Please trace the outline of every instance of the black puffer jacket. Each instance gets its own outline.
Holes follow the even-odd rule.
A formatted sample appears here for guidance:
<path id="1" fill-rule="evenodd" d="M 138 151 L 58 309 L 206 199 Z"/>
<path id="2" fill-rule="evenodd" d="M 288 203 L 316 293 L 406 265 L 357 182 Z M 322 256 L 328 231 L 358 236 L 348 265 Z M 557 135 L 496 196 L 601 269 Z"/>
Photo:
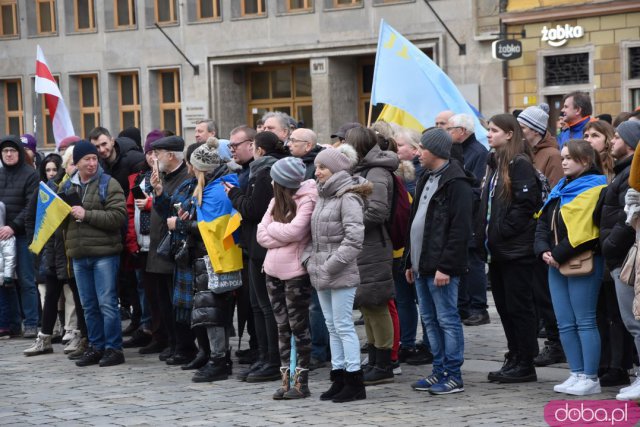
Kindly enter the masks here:
<path id="1" fill-rule="evenodd" d="M 0 168 L 0 198 L 6 206 L 6 215 L 5 224 L 13 229 L 16 237 L 25 236 L 30 241 L 33 237 L 35 220 L 34 194 L 37 190 L 39 183 L 38 174 L 34 168 L 25 163 L 26 154 L 22 143 L 18 137 L 10 135 L 0 139 L 0 150 L 6 147 L 10 147 L 18 150 L 18 163 L 12 166 L 7 166 L 2 159 L 2 168 Z"/>
<path id="2" fill-rule="evenodd" d="M 129 190 L 129 175 L 141 171 L 145 159 L 145 155 L 140 150 L 135 141 L 127 137 L 119 137 L 115 139 L 114 149 L 117 152 L 115 161 L 112 163 L 102 160 L 101 165 L 106 173 L 116 179 L 123 189 L 125 196 L 125 200 L 128 196 Z"/>
<path id="3" fill-rule="evenodd" d="M 266 249 L 259 245 L 256 238 L 257 228 L 263 217 L 273 196 L 273 190 L 270 174 L 271 166 L 278 160 L 286 155 L 273 152 L 268 154 L 261 158 L 252 162 L 250 166 L 250 175 L 246 192 L 244 192 L 238 187 L 232 188 L 228 194 L 234 208 L 239 212 L 242 217 L 241 231 L 242 239 L 242 247 L 247 251 L 250 259 L 259 260 L 263 260 L 266 256 Z"/>
<path id="4" fill-rule="evenodd" d="M 628 252 L 635 240 L 635 232 L 633 228 L 625 224 L 626 216 L 624 210 L 626 193 L 629 188 L 629 177 L 633 155 L 617 162 L 614 168 L 615 176 L 603 192 L 602 203 L 597 209 L 600 217 L 596 217 L 597 224 L 599 218 L 600 236 L 600 243 L 607 266 L 611 270 L 621 266 Z"/>
<path id="5" fill-rule="evenodd" d="M 452 161 L 440 178 L 437 189 L 430 200 L 425 221 L 424 235 L 418 269 L 420 275 L 433 276 L 436 270 L 451 276 L 459 276 L 467 272 L 467 248 L 472 235 L 473 186 L 475 179 L 473 173 L 465 171 L 458 162 Z M 425 172 L 418 182 L 415 201 L 412 206 L 410 224 L 414 221 L 420 198 L 430 174 Z M 406 269 L 411 268 L 411 257 L 409 248 L 406 252 Z M 406 247 L 411 248 L 409 238 Z"/>
<path id="6" fill-rule="evenodd" d="M 315 158 L 324 148 L 319 145 L 315 147 L 301 158 L 306 167 L 305 180 L 311 179 L 315 179 L 315 169 L 316 171 L 315 162 Z"/>
<path id="7" fill-rule="evenodd" d="M 498 177 L 491 200 L 491 208 L 489 224 L 487 228 L 487 213 L 491 183 L 497 171 L 497 163 L 493 152 L 489 158 L 481 195 L 480 209 L 476 229 L 476 243 L 485 258 L 489 255 L 486 251 L 485 241 L 487 241 L 490 254 L 492 261 L 533 260 L 534 255 L 533 247 L 536 225 L 534 215 L 542 206 L 541 189 L 536 178 L 537 174 L 530 160 L 524 155 L 518 155 L 509 164 L 509 174 L 511 181 L 511 200 L 505 200 L 501 195 L 504 180 Z"/>

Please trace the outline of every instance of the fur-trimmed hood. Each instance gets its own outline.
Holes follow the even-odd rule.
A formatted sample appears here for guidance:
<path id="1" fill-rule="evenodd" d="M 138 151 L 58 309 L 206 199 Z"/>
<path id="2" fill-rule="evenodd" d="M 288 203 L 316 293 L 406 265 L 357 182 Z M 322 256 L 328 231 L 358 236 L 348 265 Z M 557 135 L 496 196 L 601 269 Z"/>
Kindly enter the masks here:
<path id="1" fill-rule="evenodd" d="M 413 181 L 416 179 L 416 172 L 415 167 L 412 161 L 406 161 L 400 161 L 399 166 L 395 173 L 406 182 Z"/>

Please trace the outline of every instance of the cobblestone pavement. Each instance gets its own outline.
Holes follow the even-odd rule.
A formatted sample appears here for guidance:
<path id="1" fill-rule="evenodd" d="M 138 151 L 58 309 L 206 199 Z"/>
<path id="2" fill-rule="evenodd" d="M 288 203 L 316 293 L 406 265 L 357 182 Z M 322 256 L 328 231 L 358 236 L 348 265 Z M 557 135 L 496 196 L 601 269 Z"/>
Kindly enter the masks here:
<path id="1" fill-rule="evenodd" d="M 402 365 L 402 374 L 391 384 L 368 387 L 366 400 L 343 404 L 319 401 L 318 395 L 329 387 L 329 368 L 315 370 L 310 376 L 311 397 L 300 401 L 273 401 L 270 394 L 278 387 L 277 382 L 250 384 L 231 379 L 215 383 L 197 384 L 190 382 L 191 374 L 160 362 L 155 355 L 140 356 L 135 349 L 125 349 L 126 363 L 117 367 L 103 368 L 95 366 L 80 369 L 65 357 L 60 344 L 55 344 L 53 354 L 27 358 L 21 352 L 31 343 L 27 339 L 0 340 L 0 426 L 48 425 L 109 425 L 132 426 L 180 425 L 253 426 L 289 425 L 310 426 L 428 426 L 435 425 L 458 426 L 544 426 L 543 408 L 550 400 L 568 398 L 553 393 L 552 386 L 564 380 L 568 373 L 566 363 L 552 368 L 538 368 L 538 383 L 507 385 L 494 384 L 487 381 L 487 373 L 500 367 L 506 345 L 496 311 L 491 307 L 491 324 L 477 327 L 465 327 L 466 360 L 463 369 L 465 392 L 446 396 L 435 396 L 411 390 L 410 385 L 419 375 L 429 373 L 430 366 L 416 366 Z M 606 388 L 596 399 L 614 399 L 617 388 Z M 359 325 L 358 332 L 364 337 L 364 329 Z"/>

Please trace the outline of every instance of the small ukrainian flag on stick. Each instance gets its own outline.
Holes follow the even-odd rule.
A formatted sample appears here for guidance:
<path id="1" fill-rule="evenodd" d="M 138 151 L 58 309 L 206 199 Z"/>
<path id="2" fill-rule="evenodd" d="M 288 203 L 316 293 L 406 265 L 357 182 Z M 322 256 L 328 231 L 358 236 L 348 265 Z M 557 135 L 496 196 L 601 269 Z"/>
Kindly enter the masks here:
<path id="1" fill-rule="evenodd" d="M 34 238 L 29 248 L 34 254 L 39 254 L 46 243 L 60 225 L 71 211 L 71 207 L 66 203 L 51 189 L 44 183 L 44 182 L 40 182 L 38 193 L 36 217 L 35 223 Z"/>

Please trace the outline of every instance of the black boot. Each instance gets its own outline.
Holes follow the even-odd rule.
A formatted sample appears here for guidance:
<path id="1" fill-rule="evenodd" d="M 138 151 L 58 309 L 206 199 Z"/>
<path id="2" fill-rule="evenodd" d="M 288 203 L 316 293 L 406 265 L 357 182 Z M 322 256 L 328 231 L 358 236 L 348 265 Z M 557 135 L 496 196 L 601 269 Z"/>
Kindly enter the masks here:
<path id="1" fill-rule="evenodd" d="M 330 379 L 332 382 L 331 387 L 325 392 L 320 395 L 320 400 L 331 400 L 341 391 L 344 386 L 344 378 L 345 370 L 340 369 L 338 370 L 332 370 L 330 373 Z"/>
<path id="2" fill-rule="evenodd" d="M 545 341 L 545 346 L 538 356 L 534 358 L 535 365 L 541 367 L 550 365 L 558 363 L 562 363 L 566 362 L 565 354 L 560 343 L 558 342 Z"/>
<path id="3" fill-rule="evenodd" d="M 216 358 L 211 360 L 202 368 L 198 370 L 191 380 L 194 382 L 208 382 L 219 381 L 228 379 L 226 360 L 226 357 Z"/>
<path id="4" fill-rule="evenodd" d="M 371 369 L 364 373 L 364 379 L 363 381 L 364 385 L 372 385 L 390 383 L 394 381 L 393 367 L 391 363 L 391 349 L 377 349 L 376 361 L 376 365 Z"/>
<path id="5" fill-rule="evenodd" d="M 517 354 L 512 352 L 505 353 L 505 357 L 503 365 L 499 371 L 493 371 L 488 374 L 488 380 L 494 382 L 498 381 L 498 379 L 502 374 L 506 370 L 510 369 L 517 364 Z"/>
<path id="6" fill-rule="evenodd" d="M 240 371 L 237 376 L 237 379 L 241 381 L 246 381 L 248 376 L 251 372 L 259 370 L 265 363 L 265 361 L 261 359 L 260 359 L 254 363 L 249 367 Z"/>
<path id="7" fill-rule="evenodd" d="M 626 370 L 619 368 L 609 368 L 600 378 L 600 385 L 603 387 L 617 386 L 626 385 L 630 384 L 629 376 Z"/>
<path id="8" fill-rule="evenodd" d="M 367 349 L 368 357 L 368 359 L 367 364 L 362 366 L 362 370 L 365 375 L 376 366 L 377 354 L 377 350 L 374 345 L 369 345 Z"/>
<path id="9" fill-rule="evenodd" d="M 345 372 L 344 377 L 344 386 L 340 392 L 332 399 L 333 402 L 340 403 L 366 399 L 366 391 L 363 382 L 363 375 L 362 370 L 352 372 Z"/>
<path id="10" fill-rule="evenodd" d="M 231 358 L 231 349 L 228 349 L 226 352 L 225 358 L 227 370 L 228 375 L 232 375 L 233 366 L 233 362 Z"/>
<path id="11" fill-rule="evenodd" d="M 535 366 L 532 359 L 521 359 L 512 367 L 504 370 L 500 376 L 499 374 L 497 381 L 500 383 L 514 383 L 533 382 L 537 381 Z"/>
<path id="12" fill-rule="evenodd" d="M 206 353 L 202 350 L 200 350 L 192 361 L 180 367 L 183 370 L 194 370 L 199 369 L 206 365 L 210 357 L 210 355 Z"/>

